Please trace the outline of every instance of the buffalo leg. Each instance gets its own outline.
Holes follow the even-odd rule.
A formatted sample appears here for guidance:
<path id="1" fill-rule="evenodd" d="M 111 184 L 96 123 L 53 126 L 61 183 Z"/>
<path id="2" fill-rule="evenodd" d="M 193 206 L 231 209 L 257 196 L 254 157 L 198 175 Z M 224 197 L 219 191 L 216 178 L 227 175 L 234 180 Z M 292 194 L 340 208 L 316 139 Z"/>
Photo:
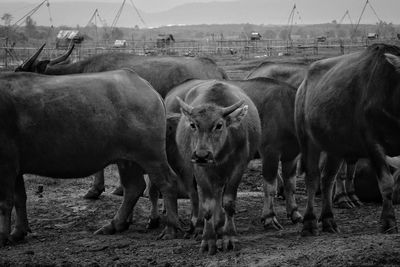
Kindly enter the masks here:
<path id="1" fill-rule="evenodd" d="M 208 251 L 208 254 L 211 255 L 215 254 L 217 250 L 217 241 L 218 237 L 217 234 L 222 234 L 220 230 L 224 223 L 224 219 L 222 215 L 222 204 L 223 186 L 215 182 L 221 179 L 218 177 L 207 177 L 203 172 L 200 167 L 196 172 L 196 181 L 198 185 L 198 191 L 200 202 L 200 208 L 199 214 L 204 220 L 204 224 L 201 244 L 200 247 L 200 252 L 204 252 Z"/>
<path id="2" fill-rule="evenodd" d="M 315 195 L 319 185 L 320 171 L 319 169 L 320 151 L 314 147 L 309 145 L 306 145 L 307 148 L 302 149 L 302 164 L 305 170 L 305 181 L 307 192 L 307 203 L 306 210 L 304 216 L 303 223 L 303 227 L 301 233 L 302 236 L 317 235 L 318 231 L 316 217 L 314 209 Z"/>
<path id="3" fill-rule="evenodd" d="M 228 182 L 225 188 L 223 198 L 223 205 L 225 216 L 225 222 L 223 228 L 223 249 L 227 251 L 228 249 L 238 250 L 238 243 L 237 232 L 234 220 L 234 216 L 236 207 L 236 203 L 237 193 L 238 187 L 245 169 L 245 166 L 238 166 L 234 172 L 232 177 Z"/>
<path id="4" fill-rule="evenodd" d="M 341 167 L 342 162 L 341 160 L 327 154 L 326 163 L 322 171 L 321 180 L 322 205 L 320 220 L 322 223 L 322 230 L 326 232 L 339 232 L 334 218 L 332 206 L 332 198 L 333 188 L 335 180 L 335 176 L 339 173 L 338 172 Z"/>
<path id="5" fill-rule="evenodd" d="M 336 180 L 336 187 L 334 199 L 334 202 L 337 207 L 337 208 L 344 209 L 350 209 L 355 207 L 352 202 L 348 195 L 348 191 L 346 189 L 346 185 L 349 178 L 348 176 L 349 172 L 349 168 L 347 164 L 345 163 L 344 163 L 338 172 Z"/>
<path id="6" fill-rule="evenodd" d="M 221 235 L 221 227 L 224 223 L 222 215 L 222 188 L 214 188 L 201 186 L 202 196 L 202 202 L 201 204 L 204 211 L 204 225 L 202 237 L 202 241 L 200 247 L 200 252 L 204 252 L 208 251 L 208 254 L 211 255 L 215 254 L 217 249 L 217 244 L 218 234 Z"/>
<path id="7" fill-rule="evenodd" d="M 394 181 L 387 164 L 385 160 L 385 156 L 382 150 L 382 148 L 375 144 L 375 145 L 369 148 L 370 158 L 371 163 L 376 173 L 379 187 L 382 197 L 383 202 L 383 206 L 381 216 L 381 232 L 386 233 L 397 233 L 397 227 L 395 218 L 395 214 L 392 199 Z"/>
<path id="8" fill-rule="evenodd" d="M 11 214 L 14 203 L 15 182 L 16 176 L 15 171 L 13 171 L 7 163 L 1 162 L 0 171 L 0 247 L 4 246 L 8 240 L 10 236 L 11 226 Z"/>
<path id="9" fill-rule="evenodd" d="M 363 204 L 358 197 L 355 192 L 354 179 L 355 181 L 355 174 L 357 167 L 357 162 L 355 163 L 348 163 L 347 166 L 347 170 L 346 177 L 347 177 L 345 185 L 346 187 L 346 191 L 349 198 L 354 206 L 359 207 L 363 205 Z"/>
<path id="10" fill-rule="evenodd" d="M 279 222 L 277 221 L 273 202 L 276 195 L 277 181 L 277 175 L 279 163 L 279 155 L 280 154 L 268 151 L 263 152 L 265 153 L 259 153 L 262 157 L 262 166 L 264 182 L 264 201 L 261 219 L 266 229 L 272 227 L 278 230 L 283 229 Z"/>
<path id="11" fill-rule="evenodd" d="M 168 164 L 162 164 L 161 167 L 158 163 L 154 165 L 147 163 L 145 168 L 150 178 L 150 182 L 156 186 L 160 191 L 163 197 L 165 209 L 166 209 L 166 226 L 158 238 L 169 239 L 176 237 L 176 230 L 181 230 L 179 219 L 177 213 L 177 176 L 173 171 Z"/>
<path id="12" fill-rule="evenodd" d="M 196 196 L 197 200 L 197 218 L 196 219 L 193 215 L 192 218 L 192 226 L 187 235 L 188 236 L 193 233 L 193 237 L 197 240 L 201 240 L 202 235 L 204 228 L 205 217 L 204 216 L 205 212 L 203 202 L 204 204 L 204 197 L 202 191 L 198 185 L 197 186 L 197 192 Z M 195 202 L 192 202 L 193 209 L 194 211 L 194 207 L 196 204 Z"/>
<path id="13" fill-rule="evenodd" d="M 284 184 L 282 176 L 279 172 L 278 170 L 277 177 L 277 192 L 276 196 L 279 197 L 281 197 L 284 201 L 285 197 L 285 191 Z"/>
<path id="14" fill-rule="evenodd" d="M 191 224 L 190 229 L 192 229 L 188 231 L 192 231 L 192 230 L 196 231 L 196 228 L 200 219 L 202 220 L 199 213 L 199 198 L 198 194 L 197 185 L 193 184 L 194 182 L 192 179 L 192 185 L 189 185 L 190 187 L 189 191 L 189 195 L 191 203 Z"/>
<path id="15" fill-rule="evenodd" d="M 191 215 L 190 226 L 189 230 L 185 232 L 185 237 L 189 237 L 191 235 L 196 231 L 196 227 L 199 222 L 200 222 L 199 215 L 199 197 L 197 188 L 197 184 L 194 177 L 193 171 L 191 167 L 183 166 L 180 173 L 180 180 L 184 186 L 184 188 L 188 194 L 190 200 L 191 206 Z M 195 234 L 195 236 L 199 234 L 198 230 Z M 203 220 L 203 218 L 201 218 L 201 223 Z"/>
<path id="16" fill-rule="evenodd" d="M 101 194 L 105 191 L 104 172 L 104 170 L 102 170 L 94 174 L 94 180 L 92 185 L 88 192 L 85 194 L 84 198 L 87 199 L 98 199 Z"/>
<path id="17" fill-rule="evenodd" d="M 399 179 L 400 173 L 400 169 L 397 169 L 393 175 L 395 186 L 394 184 L 393 197 L 393 204 L 400 204 L 400 177 Z"/>
<path id="18" fill-rule="evenodd" d="M 296 174 L 297 160 L 282 162 L 282 175 L 284 184 L 284 188 L 286 204 L 287 215 L 293 223 L 297 223 L 302 221 L 302 217 L 298 210 L 297 204 L 295 199 L 296 183 Z"/>
<path id="19" fill-rule="evenodd" d="M 183 179 L 184 182 L 186 191 L 189 192 L 189 196 L 191 204 L 191 211 L 190 228 L 186 231 L 185 236 L 186 237 L 190 237 L 193 233 L 195 238 L 196 237 L 202 232 L 203 223 L 203 219 L 204 219 L 201 215 L 199 209 L 199 194 L 197 189 L 197 185 L 194 180 L 194 177 L 190 180 Z M 192 173 L 190 176 L 193 177 Z"/>
<path id="20" fill-rule="evenodd" d="M 149 190 L 148 192 L 151 205 L 150 217 L 148 222 L 147 225 L 147 229 L 155 229 L 159 227 L 160 225 L 160 217 L 158 209 L 159 191 L 159 190 L 153 183 L 149 182 Z"/>
<path id="21" fill-rule="evenodd" d="M 109 224 L 104 226 L 95 232 L 95 234 L 112 234 L 126 230 L 129 226 L 128 219 L 137 201 L 142 194 L 146 186 L 143 177 L 143 170 L 137 163 L 125 161 L 118 162 L 118 167 L 120 175 L 120 179 L 124 190 L 124 196 L 123 201 L 119 209 L 116 214 L 112 220 Z"/>
<path id="22" fill-rule="evenodd" d="M 15 193 L 14 204 L 16 212 L 16 217 L 15 226 L 11 234 L 10 239 L 13 242 L 15 242 L 23 240 L 30 230 L 27 217 L 26 203 L 27 197 L 24 182 L 23 175 L 19 174 L 17 177 L 15 187 Z"/>

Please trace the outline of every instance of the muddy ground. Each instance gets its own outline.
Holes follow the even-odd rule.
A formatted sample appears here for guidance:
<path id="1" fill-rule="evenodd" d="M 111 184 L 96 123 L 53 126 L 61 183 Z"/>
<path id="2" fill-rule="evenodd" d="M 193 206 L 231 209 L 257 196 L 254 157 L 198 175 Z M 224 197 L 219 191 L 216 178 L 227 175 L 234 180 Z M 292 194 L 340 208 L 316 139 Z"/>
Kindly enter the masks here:
<path id="1" fill-rule="evenodd" d="M 199 253 L 199 242 L 192 239 L 156 240 L 161 229 L 149 231 L 145 228 L 150 206 L 147 198 L 141 198 L 134 212 L 134 221 L 127 232 L 110 236 L 101 236 L 93 235 L 94 231 L 109 221 L 113 216 L 121 201 L 120 197 L 112 195 L 111 192 L 118 183 L 116 167 L 108 167 L 106 174 L 106 191 L 97 202 L 82 199 L 92 179 L 60 180 L 30 176 L 25 177 L 28 196 L 28 215 L 32 232 L 23 243 L 0 249 L 0 266 L 28 265 L 45 266 L 69 266 L 73 265 L 94 266 L 116 265 L 121 266 L 307 266 L 400 266 L 400 235 L 384 235 L 378 233 L 380 205 L 368 204 L 361 208 L 352 210 L 336 210 L 336 218 L 342 234 L 331 234 L 321 233 L 320 236 L 303 238 L 299 234 L 302 225 L 293 225 L 286 217 L 283 199 L 276 198 L 278 220 L 282 223 L 284 230 L 265 230 L 260 221 L 262 202 L 260 167 L 260 161 L 254 161 L 248 170 L 241 186 L 238 200 L 236 221 L 240 238 L 241 250 L 229 252 L 218 252 L 214 257 Z M 179 200 L 179 214 L 185 223 L 189 223 L 190 213 L 188 200 Z M 306 199 L 303 180 L 299 180 L 297 200 L 301 211 L 304 210 Z M 37 193 L 38 186 L 43 186 L 43 193 Z M 398 208 L 395 216 L 400 219 L 400 213 Z M 317 207 L 321 204 L 318 198 Z"/>
<path id="2" fill-rule="evenodd" d="M 121 202 L 121 198 L 110 193 L 118 183 L 118 176 L 114 165 L 106 169 L 106 191 L 97 202 L 82 199 L 93 179 L 57 180 L 33 176 L 25 176 L 28 198 L 28 216 L 32 232 L 23 243 L 0 248 L 0 266 L 26 265 L 31 266 L 163 266 L 400 266 L 400 235 L 386 235 L 378 233 L 379 220 L 381 208 L 379 204 L 367 204 L 359 209 L 347 210 L 335 209 L 335 214 L 341 233 L 337 234 L 322 233 L 316 237 L 300 237 L 301 225 L 294 225 L 287 219 L 283 199 L 276 198 L 277 216 L 284 228 L 280 231 L 270 229 L 265 230 L 260 221 L 262 202 L 262 183 L 260 162 L 256 160 L 252 162 L 242 182 L 238 199 L 236 220 L 241 246 L 240 251 L 220 252 L 213 256 L 199 253 L 199 242 L 193 239 L 157 240 L 157 236 L 163 228 L 151 231 L 145 230 L 150 206 L 148 198 L 141 198 L 134 210 L 134 221 L 127 232 L 110 236 L 97 236 L 92 233 L 112 218 Z M 260 63 L 255 60 L 245 63 L 238 59 L 232 59 L 233 64 L 225 65 L 233 78 L 242 78 L 248 70 Z M 190 213 L 188 200 L 179 200 L 179 215 L 188 226 Z M 298 193 L 297 198 L 300 211 L 304 211 L 306 200 L 303 180 L 298 181 Z M 43 186 L 43 193 L 37 193 L 39 186 Z M 321 205 L 320 199 L 317 198 L 317 210 Z M 400 218 L 398 206 L 395 215 Z"/>

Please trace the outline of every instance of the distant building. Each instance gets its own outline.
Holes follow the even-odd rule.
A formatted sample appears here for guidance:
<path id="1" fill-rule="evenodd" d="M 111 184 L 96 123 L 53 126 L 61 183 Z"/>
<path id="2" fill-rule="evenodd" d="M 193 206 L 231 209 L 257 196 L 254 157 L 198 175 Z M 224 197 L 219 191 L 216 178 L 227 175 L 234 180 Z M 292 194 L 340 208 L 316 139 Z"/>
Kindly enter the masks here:
<path id="1" fill-rule="evenodd" d="M 125 40 L 115 40 L 113 47 L 116 48 L 125 48 L 127 45 L 127 41 Z"/>
<path id="2" fill-rule="evenodd" d="M 66 48 L 73 44 L 77 44 L 81 43 L 84 39 L 84 38 L 78 30 L 60 30 L 57 35 L 56 38 L 56 48 Z"/>
<path id="3" fill-rule="evenodd" d="M 371 40 L 378 39 L 379 35 L 377 33 L 371 32 L 373 33 L 368 33 L 367 36 L 367 38 Z"/>
<path id="4" fill-rule="evenodd" d="M 250 36 L 250 40 L 253 41 L 261 40 L 262 37 L 261 34 L 260 34 L 257 32 L 252 32 Z"/>
<path id="5" fill-rule="evenodd" d="M 167 47 L 171 45 L 175 42 L 175 40 L 172 34 L 159 34 L 156 41 L 157 48 L 163 48 Z"/>

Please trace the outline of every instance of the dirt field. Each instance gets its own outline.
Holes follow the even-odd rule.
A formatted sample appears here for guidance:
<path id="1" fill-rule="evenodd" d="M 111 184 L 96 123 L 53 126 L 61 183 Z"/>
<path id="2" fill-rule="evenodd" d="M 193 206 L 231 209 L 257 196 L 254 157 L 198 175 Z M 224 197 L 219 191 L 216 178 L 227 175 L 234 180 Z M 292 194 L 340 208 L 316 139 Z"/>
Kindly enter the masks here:
<path id="1" fill-rule="evenodd" d="M 113 217 L 122 199 L 110 193 L 119 182 L 115 166 L 106 169 L 106 191 L 98 201 L 89 201 L 82 198 L 93 179 L 58 180 L 31 176 L 25 178 L 28 197 L 28 215 L 32 232 L 23 243 L 0 248 L 0 266 L 26 265 L 31 266 L 106 266 L 110 265 L 121 266 L 400 266 L 400 235 L 384 235 L 378 233 L 379 219 L 381 207 L 375 204 L 367 204 L 361 208 L 352 210 L 335 210 L 335 214 L 341 233 L 337 234 L 322 233 L 316 237 L 300 238 L 301 225 L 294 225 L 287 219 L 283 200 L 276 198 L 277 216 L 284 228 L 280 231 L 264 229 L 260 221 L 262 198 L 261 187 L 262 183 L 260 162 L 256 159 L 251 164 L 242 182 L 238 199 L 236 220 L 241 246 L 240 251 L 218 252 L 214 257 L 199 253 L 200 242 L 192 239 L 156 240 L 157 235 L 161 232 L 162 228 L 150 231 L 145 230 L 150 205 L 148 199 L 141 197 L 134 211 L 134 221 L 127 232 L 110 236 L 97 236 L 92 233 L 106 223 Z M 257 60 L 245 62 L 232 60 L 227 69 L 234 78 L 242 78 L 248 70 L 259 63 Z M 188 200 L 179 200 L 179 215 L 188 226 L 190 213 Z M 306 200 L 303 180 L 299 179 L 298 184 L 298 201 L 300 212 L 304 211 Z M 43 193 L 37 193 L 38 186 L 43 186 Z M 400 218 L 399 207 L 395 215 Z M 317 208 L 322 205 L 317 198 Z"/>

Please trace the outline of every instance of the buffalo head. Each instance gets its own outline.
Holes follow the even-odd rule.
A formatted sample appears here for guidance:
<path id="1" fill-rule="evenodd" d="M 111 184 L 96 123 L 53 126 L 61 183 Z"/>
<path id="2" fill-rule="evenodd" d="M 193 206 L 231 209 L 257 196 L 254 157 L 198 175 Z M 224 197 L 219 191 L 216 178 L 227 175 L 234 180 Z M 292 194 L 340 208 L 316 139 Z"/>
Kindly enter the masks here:
<path id="1" fill-rule="evenodd" d="M 192 154 L 191 159 L 192 163 L 203 165 L 208 164 L 213 164 L 218 163 L 217 160 L 219 154 L 227 144 L 229 146 L 235 145 L 231 142 L 227 142 L 229 135 L 230 128 L 234 128 L 239 126 L 242 119 L 246 116 L 248 109 L 248 105 L 243 105 L 244 101 L 242 100 L 228 107 L 221 107 L 211 104 L 206 104 L 195 107 L 189 105 L 177 97 L 182 113 L 186 119 L 186 127 L 190 129 L 191 149 Z"/>
<path id="2" fill-rule="evenodd" d="M 39 73 L 46 74 L 46 70 L 48 66 L 50 66 L 61 63 L 68 59 L 74 48 L 74 45 L 71 46 L 66 53 L 65 53 L 59 57 L 49 60 L 38 60 L 38 58 L 44 48 L 46 44 L 44 43 L 34 54 L 21 65 L 16 68 L 14 72 L 34 72 Z"/>

